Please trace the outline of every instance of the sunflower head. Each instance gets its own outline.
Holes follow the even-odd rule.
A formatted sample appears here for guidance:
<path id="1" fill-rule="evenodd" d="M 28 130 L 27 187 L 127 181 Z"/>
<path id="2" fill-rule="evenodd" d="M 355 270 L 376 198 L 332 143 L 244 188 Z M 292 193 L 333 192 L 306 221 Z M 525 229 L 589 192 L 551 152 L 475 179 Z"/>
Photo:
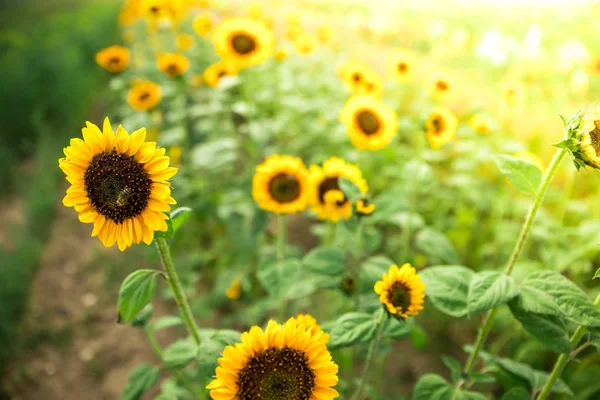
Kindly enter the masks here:
<path id="1" fill-rule="evenodd" d="M 368 76 L 372 76 L 373 73 L 370 69 L 364 62 L 355 60 L 351 60 L 342 66 L 339 71 L 340 75 L 346 86 L 349 90 L 353 93 L 357 92 L 363 85 L 367 77 Z"/>
<path id="2" fill-rule="evenodd" d="M 319 27 L 316 32 L 317 37 L 319 41 L 323 44 L 327 44 L 333 41 L 333 31 L 332 27 L 328 25 L 324 25 Z"/>
<path id="3" fill-rule="evenodd" d="M 432 148 L 438 149 L 448 142 L 452 140 L 455 134 L 458 123 L 457 118 L 448 109 L 442 108 L 438 108 L 429 114 L 426 121 L 426 136 Z"/>
<path id="4" fill-rule="evenodd" d="M 176 38 L 175 42 L 177 49 L 178 49 L 182 51 L 188 50 L 192 48 L 194 45 L 194 39 L 192 35 L 185 33 L 181 33 L 176 36 Z"/>
<path id="5" fill-rule="evenodd" d="M 355 94 L 366 94 L 375 97 L 379 98 L 382 96 L 383 88 L 383 81 L 379 75 L 371 70 L 367 70 L 364 74 L 362 81 L 357 85 L 355 86 L 354 91 Z"/>
<path id="6" fill-rule="evenodd" d="M 204 71 L 203 76 L 204 82 L 209 86 L 214 88 L 218 86 L 221 81 L 224 77 L 233 76 L 237 76 L 237 70 L 229 63 L 222 60 L 210 66 Z"/>
<path id="7" fill-rule="evenodd" d="M 161 102 L 161 93 L 160 86 L 153 82 L 143 80 L 141 81 L 136 81 L 128 93 L 127 101 L 131 107 L 137 111 L 146 111 L 154 108 Z"/>
<path id="8" fill-rule="evenodd" d="M 577 169 L 584 167 L 591 167 L 596 169 L 600 169 L 600 105 L 593 104 L 580 109 L 569 119 L 562 117 L 565 125 L 565 136 L 563 140 L 554 145 L 558 147 L 567 149 Z"/>
<path id="9" fill-rule="evenodd" d="M 145 127 L 130 134 L 120 125 L 115 133 L 107 117 L 102 131 L 95 125 L 88 122 L 86 127 L 82 130 L 84 140 L 77 138 L 71 139 L 70 145 L 64 149 L 65 157 L 59 160 L 59 166 L 66 175 L 71 184 L 63 201 L 64 206 L 76 208 L 81 222 L 93 224 L 92 236 L 98 236 L 105 246 L 109 247 L 117 243 L 121 251 L 134 243 L 144 242 L 149 245 L 153 239 L 155 231 L 166 231 L 169 207 L 176 202 L 171 196 L 170 180 L 178 170 L 169 166 L 169 158 L 165 156 L 165 148 L 158 148 L 154 142 L 145 142 L 146 134 Z"/>
<path id="10" fill-rule="evenodd" d="M 322 167 L 311 165 L 309 172 L 313 190 L 311 196 L 311 210 L 317 214 L 320 219 L 327 219 L 337 223 L 341 218 L 348 219 L 352 216 L 352 204 L 345 196 L 339 185 L 338 178 L 343 177 L 349 180 L 357 186 L 362 193 L 368 192 L 368 186 L 359 168 L 355 165 L 348 163 L 342 159 L 336 157 L 332 157 L 324 162 Z"/>
<path id="11" fill-rule="evenodd" d="M 177 77 L 182 75 L 189 69 L 190 65 L 189 61 L 184 55 L 177 53 L 164 53 L 159 56 L 157 61 L 157 65 L 159 70 L 171 77 Z"/>
<path id="12" fill-rule="evenodd" d="M 282 48 L 278 48 L 275 52 L 274 57 L 277 61 L 283 61 L 287 58 L 289 54 L 286 48 L 280 47 Z"/>
<path id="13" fill-rule="evenodd" d="M 454 88 L 454 83 L 447 74 L 438 73 L 434 75 L 431 81 L 431 85 L 430 90 L 432 98 L 439 101 L 443 101 L 451 98 L 455 91 Z"/>
<path id="14" fill-rule="evenodd" d="M 239 69 L 262 63 L 271 55 L 274 43 L 274 38 L 273 34 L 262 22 L 249 18 L 233 18 L 223 22 L 217 27 L 213 39 L 217 53 L 224 59 L 230 60 Z"/>
<path id="15" fill-rule="evenodd" d="M 302 314 L 298 314 L 295 318 L 298 323 L 299 324 L 303 324 L 307 330 L 312 331 L 310 332 L 316 333 L 321 330 L 321 328 L 317 323 L 316 319 L 309 314 L 305 314 L 301 313 Z"/>
<path id="16" fill-rule="evenodd" d="M 376 282 L 374 288 L 376 294 L 378 294 L 381 302 L 386 308 L 388 313 L 398 318 L 406 319 L 410 316 L 415 316 L 423 309 L 425 285 L 420 281 L 420 277 L 412 266 L 408 263 L 399 268 L 395 264 L 391 266 L 388 272 L 383 274 L 382 280 Z"/>
<path id="17" fill-rule="evenodd" d="M 228 288 L 225 293 L 226 297 L 232 300 L 235 300 L 241 297 L 241 281 L 239 280 L 234 280 L 230 285 Z"/>
<path id="18" fill-rule="evenodd" d="M 327 347 L 329 336 L 321 330 L 310 327 L 294 318 L 290 318 L 284 325 L 271 320 L 265 330 L 256 326 L 241 335 L 241 343 L 225 347 L 215 372 L 216 377 L 207 387 L 210 391 L 211 398 L 221 400 L 253 399 L 272 400 L 294 400 L 298 399 L 331 400 L 339 396 L 338 392 L 333 388 L 338 382 L 338 367 L 333 361 Z"/>
<path id="19" fill-rule="evenodd" d="M 301 33 L 294 41 L 294 46 L 296 53 L 303 55 L 307 55 L 312 53 L 317 45 L 316 41 L 314 37 L 310 35 L 305 33 Z"/>
<path id="20" fill-rule="evenodd" d="M 364 198 L 365 199 L 359 199 L 356 203 L 355 208 L 356 206 L 356 213 L 358 217 L 364 217 L 372 214 L 376 207 L 375 204 L 371 203 L 368 199 Z"/>
<path id="21" fill-rule="evenodd" d="M 397 133 L 398 125 L 396 113 L 391 108 L 381 101 L 372 96 L 364 95 L 350 97 L 340 114 L 340 120 L 346 125 L 346 129 L 354 146 L 359 149 L 372 150 L 379 150 L 385 147 Z"/>
<path id="22" fill-rule="evenodd" d="M 493 122 L 487 114 L 479 113 L 473 116 L 469 121 L 469 124 L 474 131 L 479 134 L 484 135 L 489 133 L 492 127 Z"/>
<path id="23" fill-rule="evenodd" d="M 106 70 L 112 73 L 119 73 L 127 69 L 130 61 L 130 52 L 126 47 L 115 45 L 116 46 L 111 46 L 100 51 L 96 54 L 95 59 L 98 65 L 99 65 Z"/>
<path id="24" fill-rule="evenodd" d="M 197 35 L 204 37 L 208 35 L 211 31 L 213 27 L 213 18 L 211 14 L 207 13 L 201 13 L 194 18 L 193 23 L 193 28 Z"/>
<path id="25" fill-rule="evenodd" d="M 279 214 L 287 214 L 302 211 L 305 209 L 310 198 L 311 188 L 308 172 L 301 159 L 296 157 L 277 155 L 273 155 L 268 157 L 265 161 L 256 167 L 256 171 L 252 183 L 252 194 L 254 199 L 262 209 Z"/>
<path id="26" fill-rule="evenodd" d="M 357 289 L 358 284 L 356 279 L 351 276 L 347 276 L 342 279 L 341 285 L 341 289 L 344 293 L 348 295 L 352 295 Z"/>
<path id="27" fill-rule="evenodd" d="M 140 0 L 140 14 L 151 23 L 155 24 L 157 23 L 162 24 L 164 23 L 169 25 L 176 23 L 182 19 L 185 13 L 185 8 L 183 0 Z"/>
<path id="28" fill-rule="evenodd" d="M 413 53 L 406 49 L 398 49 L 389 56 L 387 63 L 387 70 L 388 76 L 397 81 L 406 81 L 412 76 L 415 68 L 415 57 Z"/>

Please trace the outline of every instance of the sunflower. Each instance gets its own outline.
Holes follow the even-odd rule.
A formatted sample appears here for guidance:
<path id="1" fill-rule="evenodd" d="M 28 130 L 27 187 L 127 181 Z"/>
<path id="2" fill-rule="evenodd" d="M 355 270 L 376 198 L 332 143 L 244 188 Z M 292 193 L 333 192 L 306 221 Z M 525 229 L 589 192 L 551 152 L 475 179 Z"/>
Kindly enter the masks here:
<path id="1" fill-rule="evenodd" d="M 136 81 L 128 94 L 127 100 L 130 106 L 137 111 L 147 111 L 157 106 L 161 100 L 161 91 L 159 85 L 150 81 L 140 80 L 142 81 Z"/>
<path id="2" fill-rule="evenodd" d="M 441 73 L 437 73 L 439 74 L 434 75 L 431 81 L 431 89 L 430 87 L 431 96 L 436 100 L 441 101 L 446 100 L 451 97 L 454 93 L 454 85 L 452 81 L 449 76 Z"/>
<path id="3" fill-rule="evenodd" d="M 309 171 L 313 189 L 311 196 L 311 210 L 316 213 L 320 219 L 328 219 L 334 222 L 338 222 L 340 218 L 349 219 L 352 213 L 352 204 L 345 196 L 339 186 L 338 178 L 343 177 L 355 184 L 362 193 L 368 192 L 368 186 L 359 168 L 355 165 L 348 163 L 342 159 L 336 157 L 332 157 L 324 162 L 322 167 L 311 165 Z"/>
<path id="4" fill-rule="evenodd" d="M 142 128 L 129 135 L 122 126 L 117 127 L 116 135 L 107 117 L 102 130 L 88 121 L 82 131 L 84 139 L 74 138 L 64 150 L 65 158 L 59 159 L 59 166 L 67 176 L 67 179 L 71 184 L 63 201 L 64 206 L 76 208 L 81 222 L 94 224 L 92 236 L 97 236 L 107 248 L 117 243 L 121 252 L 133 243 L 151 243 L 154 237 L 154 231 L 167 231 L 169 204 L 176 204 L 171 195 L 170 180 L 178 170 L 169 166 L 169 158 L 165 156 L 165 148 L 158 148 L 154 142 L 145 142 L 146 129 Z"/>
<path id="5" fill-rule="evenodd" d="M 177 49 L 178 49 L 183 51 L 191 49 L 194 45 L 194 39 L 192 35 L 185 33 L 181 33 L 176 36 L 176 38 L 175 42 Z"/>
<path id="6" fill-rule="evenodd" d="M 294 42 L 294 47 L 297 54 L 307 55 L 313 52 L 316 46 L 316 41 L 314 37 L 306 33 L 302 33 L 296 38 Z"/>
<path id="7" fill-rule="evenodd" d="M 478 133 L 483 135 L 489 133 L 491 129 L 492 124 L 492 120 L 489 116 L 485 114 L 480 113 L 475 115 L 469 120 L 469 124 L 474 131 Z"/>
<path id="8" fill-rule="evenodd" d="M 392 108 L 374 97 L 365 95 L 358 95 L 350 98 L 345 105 L 340 114 L 340 120 L 345 124 L 352 143 L 357 148 L 363 150 L 379 150 L 386 146 L 397 133 L 398 124 L 396 115 Z"/>
<path id="9" fill-rule="evenodd" d="M 451 112 L 445 108 L 438 108 L 431 112 L 426 121 L 426 136 L 432 148 L 438 149 L 451 140 L 452 140 L 455 134 L 458 122 L 456 117 Z"/>
<path id="10" fill-rule="evenodd" d="M 220 82 L 223 77 L 232 76 L 236 76 L 237 72 L 230 64 L 225 62 L 221 60 L 214 64 L 213 64 L 206 69 L 203 74 L 203 78 L 207 85 L 214 88 L 218 86 Z"/>
<path id="11" fill-rule="evenodd" d="M 323 44 L 327 44 L 333 41 L 333 30 L 331 26 L 325 25 L 319 27 L 316 32 L 317 37 L 319 41 Z"/>
<path id="12" fill-rule="evenodd" d="M 279 48 L 275 51 L 274 58 L 278 61 L 284 61 L 288 56 L 288 50 L 282 47 L 280 48 Z"/>
<path id="13" fill-rule="evenodd" d="M 319 331 L 321 330 L 321 328 L 317 323 L 316 319 L 309 314 L 307 314 L 299 313 L 295 318 L 298 323 L 299 324 L 303 324 L 308 331 L 310 331 L 315 334 Z"/>
<path id="14" fill-rule="evenodd" d="M 211 14 L 207 13 L 201 13 L 194 18 L 193 23 L 193 28 L 197 35 L 204 37 L 208 35 L 211 31 L 213 27 L 213 18 Z"/>
<path id="15" fill-rule="evenodd" d="M 115 45 L 104 49 L 98 52 L 95 57 L 96 62 L 103 68 L 107 70 L 112 73 L 118 73 L 126 70 L 129 64 L 130 58 L 130 53 L 128 48 L 121 46 Z"/>
<path id="16" fill-rule="evenodd" d="M 382 280 L 376 282 L 374 286 L 375 293 L 379 295 L 381 303 L 385 305 L 389 313 L 397 317 L 405 319 L 411 316 L 415 316 L 423 309 L 425 284 L 420 281 L 420 276 L 416 274 L 416 270 L 408 263 L 399 268 L 395 264 L 391 266 L 388 272 L 383 274 Z"/>
<path id="17" fill-rule="evenodd" d="M 256 172 L 253 178 L 252 187 L 252 196 L 262 209 L 279 214 L 287 214 L 302 211 L 305 209 L 310 198 L 310 184 L 308 172 L 301 159 L 295 157 L 278 155 L 273 155 L 266 158 L 265 161 L 256 167 Z"/>
<path id="18" fill-rule="evenodd" d="M 262 63 L 270 56 L 273 49 L 274 39 L 273 33 L 261 22 L 248 18 L 234 18 L 222 22 L 217 28 L 213 39 L 216 51 L 222 58 L 233 61 L 238 69 L 243 68 Z"/>
<path id="19" fill-rule="evenodd" d="M 538 156 L 531 152 L 527 151 L 522 151 L 520 152 L 514 153 L 513 156 L 520 159 L 525 161 L 535 166 L 542 171 L 544 171 L 544 166 L 542 161 Z"/>
<path id="20" fill-rule="evenodd" d="M 367 94 L 376 97 L 381 97 L 383 90 L 383 82 L 378 74 L 370 70 L 365 70 L 362 81 L 354 86 L 354 93 L 359 94 Z"/>
<path id="21" fill-rule="evenodd" d="M 210 391 L 211 398 L 215 400 L 289 400 L 296 399 L 319 400 L 332 400 L 340 395 L 333 387 L 338 383 L 338 367 L 333 361 L 327 347 L 328 335 L 320 329 L 316 331 L 291 317 L 284 325 L 271 320 L 265 330 L 255 325 L 241 336 L 241 343 L 225 347 L 215 372 L 216 377 L 207 387 Z"/>
<path id="22" fill-rule="evenodd" d="M 595 168 L 600 168 L 600 106 L 596 105 L 591 105 L 583 110 L 583 113 L 576 133 L 576 137 L 578 140 L 578 146 L 580 150 L 577 154 L 583 159 L 584 163 Z"/>
<path id="23" fill-rule="evenodd" d="M 340 70 L 340 75 L 342 79 L 347 87 L 352 93 L 356 92 L 358 87 L 362 85 L 365 79 L 365 76 L 371 73 L 370 69 L 364 62 L 355 60 L 351 60 L 342 66 Z"/>
<path id="24" fill-rule="evenodd" d="M 185 11 L 185 6 L 182 0 L 141 0 L 139 7 L 140 13 L 143 16 L 151 23 L 167 23 L 171 24 L 179 21 L 183 18 Z"/>
<path id="25" fill-rule="evenodd" d="M 374 203 L 370 203 L 368 199 L 361 199 L 356 202 L 356 214 L 360 217 L 367 216 L 372 214 L 376 207 Z"/>
<path id="26" fill-rule="evenodd" d="M 241 284 L 240 280 L 234 280 L 226 291 L 225 293 L 226 297 L 232 300 L 235 300 L 241 297 Z"/>
<path id="27" fill-rule="evenodd" d="M 159 70 L 171 77 L 177 77 L 182 75 L 188 70 L 190 66 L 190 62 L 184 55 L 177 53 L 164 53 L 159 56 L 157 61 L 157 65 Z"/>
<path id="28" fill-rule="evenodd" d="M 387 72 L 390 77 L 395 80 L 400 81 L 405 81 L 411 77 L 415 68 L 415 58 L 414 54 L 410 51 L 406 49 L 398 49 L 390 55 L 387 61 Z"/>

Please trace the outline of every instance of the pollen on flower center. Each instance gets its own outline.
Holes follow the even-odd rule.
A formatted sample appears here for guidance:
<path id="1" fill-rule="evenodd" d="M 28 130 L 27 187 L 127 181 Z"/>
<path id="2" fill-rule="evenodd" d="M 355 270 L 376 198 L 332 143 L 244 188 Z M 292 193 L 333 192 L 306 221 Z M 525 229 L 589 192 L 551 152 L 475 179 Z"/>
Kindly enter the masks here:
<path id="1" fill-rule="evenodd" d="M 281 203 L 287 203 L 296 200 L 300 195 L 300 185 L 297 178 L 295 176 L 281 173 L 274 176 L 269 183 L 269 191 L 275 200 Z"/>
<path id="2" fill-rule="evenodd" d="M 256 49 L 256 44 L 255 40 L 251 37 L 247 35 L 243 34 L 237 34 L 232 37 L 231 42 L 233 49 L 238 53 L 243 55 L 248 54 L 252 52 Z"/>
<path id="3" fill-rule="evenodd" d="M 380 126 L 379 120 L 376 115 L 369 111 L 363 110 L 356 116 L 357 123 L 362 131 L 367 135 L 370 135 L 375 133 L 379 130 Z"/>
<path id="4" fill-rule="evenodd" d="M 393 306 L 398 308 L 402 311 L 406 311 L 411 303 L 411 298 L 409 289 L 401 282 L 395 282 L 390 288 L 388 292 L 388 300 Z"/>
<path id="5" fill-rule="evenodd" d="M 239 371 L 237 384 L 239 389 L 237 395 L 242 400 L 254 400 L 258 399 L 267 400 L 309 400 L 315 387 L 315 374 L 308 364 L 308 359 L 305 353 L 296 349 L 286 347 L 282 348 L 270 348 L 258 353 L 248 361 L 245 367 Z"/>
<path id="6" fill-rule="evenodd" d="M 84 174 L 85 190 L 94 209 L 108 219 L 118 224 L 129 218 L 139 215 L 146 207 L 150 194 L 151 181 L 143 165 L 135 161 L 134 157 L 119 153 L 115 149 L 111 150 L 96 154 L 91 160 Z"/>
<path id="7" fill-rule="evenodd" d="M 325 198 L 326 193 L 333 190 L 340 191 L 338 180 L 338 175 L 333 177 L 329 177 L 322 181 L 318 188 L 320 202 L 324 204 L 326 203 Z M 347 200 L 344 196 L 343 200 L 338 201 L 336 205 L 341 206 L 346 203 Z"/>

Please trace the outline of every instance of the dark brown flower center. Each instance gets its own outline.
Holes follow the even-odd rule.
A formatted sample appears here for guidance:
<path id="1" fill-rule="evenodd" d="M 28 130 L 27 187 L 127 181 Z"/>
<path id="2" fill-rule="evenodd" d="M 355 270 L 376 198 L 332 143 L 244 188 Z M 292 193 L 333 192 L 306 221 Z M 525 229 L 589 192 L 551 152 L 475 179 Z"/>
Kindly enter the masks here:
<path id="1" fill-rule="evenodd" d="M 360 82 L 362 80 L 362 76 L 361 74 L 357 72 L 352 75 L 352 78 L 354 82 Z"/>
<path id="2" fill-rule="evenodd" d="M 255 39 L 245 34 L 235 34 L 231 40 L 231 44 L 234 50 L 238 53 L 244 55 L 248 54 L 256 50 L 256 44 Z"/>
<path id="3" fill-rule="evenodd" d="M 342 288 L 344 292 L 348 293 L 352 293 L 356 290 L 357 283 L 355 279 L 351 277 L 345 277 L 342 282 Z"/>
<path id="4" fill-rule="evenodd" d="M 380 127 L 380 123 L 378 117 L 371 111 L 364 110 L 359 112 L 356 117 L 356 121 L 360 129 L 367 135 L 371 135 L 377 132 Z"/>
<path id="5" fill-rule="evenodd" d="M 401 73 L 405 73 L 408 69 L 408 67 L 406 63 L 402 62 L 400 62 L 397 66 L 399 72 Z"/>
<path id="6" fill-rule="evenodd" d="M 407 310 L 411 303 L 410 290 L 406 287 L 404 283 L 400 282 L 396 282 L 388 289 L 388 301 L 395 307 L 399 308 L 403 313 Z"/>
<path id="7" fill-rule="evenodd" d="M 319 199 L 321 203 L 325 204 L 325 195 L 328 191 L 335 190 L 341 191 L 338 182 L 338 176 L 334 176 L 336 177 L 331 177 L 324 179 L 321 183 L 318 188 L 319 194 Z M 336 202 L 338 206 L 342 206 L 348 201 L 344 196 L 344 200 Z"/>
<path id="8" fill-rule="evenodd" d="M 142 92 L 138 98 L 140 101 L 144 101 L 148 99 L 150 97 L 150 93 L 148 92 L 143 92 L 143 94 Z"/>
<path id="9" fill-rule="evenodd" d="M 150 9 L 151 12 L 155 14 L 159 12 L 159 7 L 157 6 L 152 6 Z"/>
<path id="10" fill-rule="evenodd" d="M 112 151 L 106 151 L 96 154 L 91 160 L 84 174 L 85 189 L 94 209 L 108 219 L 118 224 L 127 219 L 138 215 L 146 208 L 150 194 L 151 180 L 144 168 L 143 164 L 138 163 L 133 156 L 128 156 L 113 149 Z"/>
<path id="11" fill-rule="evenodd" d="M 121 62 L 121 58 L 117 56 L 114 56 L 110 58 L 109 61 L 110 64 L 119 64 Z"/>
<path id="12" fill-rule="evenodd" d="M 309 365 L 307 356 L 304 352 L 287 347 L 279 349 L 270 348 L 254 355 L 238 374 L 238 388 L 237 398 L 244 400 L 309 400 L 315 387 L 315 374 Z"/>
<path id="13" fill-rule="evenodd" d="M 431 121 L 434 131 L 435 134 L 441 134 L 445 127 L 443 118 L 439 116 L 435 116 Z"/>
<path id="14" fill-rule="evenodd" d="M 436 88 L 441 91 L 445 91 L 449 89 L 449 86 L 447 82 L 440 80 L 439 79 L 436 83 Z"/>
<path id="15" fill-rule="evenodd" d="M 595 128 L 590 132 L 589 133 L 591 141 L 591 144 L 595 151 L 597 156 L 600 157 L 600 120 L 596 121 L 594 121 Z"/>
<path id="16" fill-rule="evenodd" d="M 280 173 L 272 178 L 269 183 L 269 191 L 272 197 L 279 203 L 288 203 L 296 200 L 300 195 L 301 187 L 296 176 Z"/>
<path id="17" fill-rule="evenodd" d="M 171 76 L 179 75 L 180 73 L 180 69 L 179 69 L 177 64 L 173 63 L 169 65 L 168 65 L 166 69 L 167 74 Z"/>

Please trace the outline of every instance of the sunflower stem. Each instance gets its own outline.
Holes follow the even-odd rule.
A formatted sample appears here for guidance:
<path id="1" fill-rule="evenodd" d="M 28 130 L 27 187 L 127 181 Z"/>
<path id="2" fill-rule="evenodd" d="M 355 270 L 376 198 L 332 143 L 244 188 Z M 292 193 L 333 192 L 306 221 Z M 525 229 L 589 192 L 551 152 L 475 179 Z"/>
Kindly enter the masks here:
<path id="1" fill-rule="evenodd" d="M 357 265 L 355 269 L 356 271 L 355 281 L 354 302 L 354 307 L 357 312 L 360 307 L 360 281 L 362 262 L 362 236 L 363 224 L 359 219 L 357 229 L 356 227 L 355 250 L 357 255 L 356 260 Z"/>
<path id="2" fill-rule="evenodd" d="M 170 252 L 169 246 L 165 238 L 154 238 L 164 267 L 168 277 L 168 282 L 175 298 L 175 300 L 186 323 L 189 332 L 198 346 L 201 344 L 201 340 L 199 328 L 192 314 L 189 304 L 185 295 L 179 278 L 176 271 Z"/>
<path id="3" fill-rule="evenodd" d="M 287 241 L 287 216 L 284 214 L 278 214 L 277 218 L 278 224 L 277 247 L 277 255 L 279 276 L 282 277 L 284 276 L 284 272 L 282 270 L 283 266 L 283 262 L 285 259 L 285 249 Z M 279 314 L 279 319 L 282 324 L 285 320 L 287 312 L 288 301 L 285 298 L 282 302 Z"/>
<path id="4" fill-rule="evenodd" d="M 557 150 L 543 178 L 537 191 L 532 205 L 527 215 L 520 234 L 506 267 L 505 273 L 508 277 L 511 275 L 517 260 L 522 250 L 532 226 L 537 213 L 542 203 L 547 190 L 550 183 L 567 150 L 565 148 Z M 488 312 L 479 330 L 474 348 L 467 362 L 464 372 L 467 374 L 471 372 L 474 366 L 481 348 L 482 349 L 491 329 L 493 319 L 498 309 L 494 308 Z"/>
<path id="5" fill-rule="evenodd" d="M 537 398 L 537 400 L 544 400 L 548 398 L 556 382 L 560 377 L 564 369 L 570 360 L 576 356 L 577 352 L 576 350 L 569 354 L 563 353 L 558 358 L 549 377 Z M 587 329 L 584 325 L 580 325 L 576 330 L 570 339 L 570 344 L 572 348 L 575 348 L 587 331 Z M 600 305 L 600 293 L 596 298 L 594 305 L 599 308 Z"/>
<path id="6" fill-rule="evenodd" d="M 362 394 L 369 377 L 370 367 L 382 335 L 385 318 L 387 315 L 387 313 L 382 306 L 380 312 L 379 319 L 378 319 L 375 332 L 375 338 L 371 343 L 367 355 L 359 383 L 356 390 L 352 396 L 352 400 L 358 400 Z"/>

